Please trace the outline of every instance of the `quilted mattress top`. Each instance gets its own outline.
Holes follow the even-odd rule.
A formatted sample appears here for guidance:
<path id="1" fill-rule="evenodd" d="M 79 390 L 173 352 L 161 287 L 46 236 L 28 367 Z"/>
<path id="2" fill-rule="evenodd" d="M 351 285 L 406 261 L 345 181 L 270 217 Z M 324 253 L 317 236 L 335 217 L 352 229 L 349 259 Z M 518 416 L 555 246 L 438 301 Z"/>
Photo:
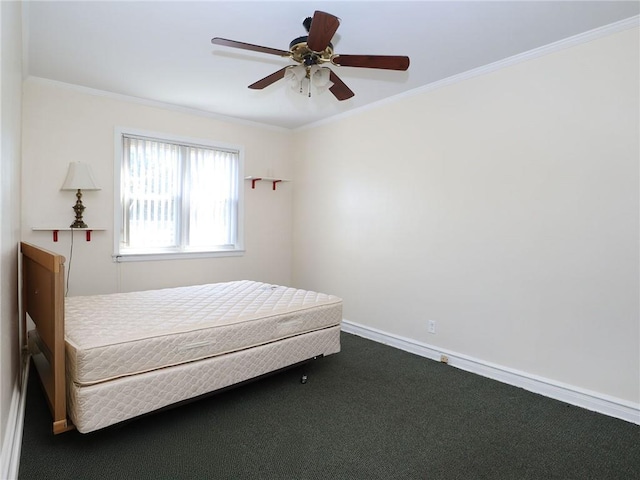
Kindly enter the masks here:
<path id="1" fill-rule="evenodd" d="M 69 297 L 65 301 L 65 337 L 71 377 L 77 382 L 95 383 L 107 379 L 187 362 L 249 347 L 340 323 L 342 312 L 342 301 L 338 296 L 245 280 L 240 281 L 115 294 Z"/>

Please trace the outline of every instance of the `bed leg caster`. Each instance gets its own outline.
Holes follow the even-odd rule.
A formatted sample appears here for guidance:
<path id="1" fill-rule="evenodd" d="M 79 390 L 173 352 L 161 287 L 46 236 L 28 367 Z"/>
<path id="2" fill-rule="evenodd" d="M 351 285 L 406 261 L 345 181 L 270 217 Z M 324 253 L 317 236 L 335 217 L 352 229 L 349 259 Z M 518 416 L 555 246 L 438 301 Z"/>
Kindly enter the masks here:
<path id="1" fill-rule="evenodd" d="M 308 378 L 307 374 L 302 374 L 301 378 L 300 380 L 301 384 L 306 384 L 308 379 Z"/>

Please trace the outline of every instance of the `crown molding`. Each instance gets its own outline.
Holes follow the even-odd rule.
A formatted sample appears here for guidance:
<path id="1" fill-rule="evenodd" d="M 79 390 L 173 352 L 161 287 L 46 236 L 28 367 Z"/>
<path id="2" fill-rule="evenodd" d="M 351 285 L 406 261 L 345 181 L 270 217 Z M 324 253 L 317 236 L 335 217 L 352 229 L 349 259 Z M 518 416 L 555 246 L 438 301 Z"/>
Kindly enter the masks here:
<path id="1" fill-rule="evenodd" d="M 345 118 L 397 102 L 404 99 L 423 94 L 473 78 L 490 73 L 569 48 L 634 28 L 640 27 L 640 16 L 635 16 L 624 20 L 601 27 L 525 52 L 464 72 L 446 78 L 358 108 L 309 124 L 294 129 L 294 131 L 301 131 L 336 122 Z"/>
<path id="2" fill-rule="evenodd" d="M 206 111 L 148 99 L 105 91 L 29 75 L 24 81 L 32 81 L 52 85 L 90 95 L 99 96 L 121 101 L 188 114 L 241 125 L 281 132 L 292 132 L 301 131 L 336 122 L 349 117 L 415 96 L 420 95 L 476 77 L 490 73 L 531 60 L 633 28 L 640 28 L 640 16 L 636 16 L 601 27 L 519 54 L 413 89 L 322 120 L 291 129 L 258 122 L 251 121 Z"/>
<path id="3" fill-rule="evenodd" d="M 229 123 L 281 132 L 291 132 L 291 129 L 242 119 L 188 107 L 179 106 L 174 104 L 111 92 L 45 78 L 31 75 L 25 79 L 25 82 L 31 82 L 45 85 L 49 85 L 88 95 L 102 97 L 118 101 L 137 104 L 149 107 L 155 108 L 202 117 Z"/>

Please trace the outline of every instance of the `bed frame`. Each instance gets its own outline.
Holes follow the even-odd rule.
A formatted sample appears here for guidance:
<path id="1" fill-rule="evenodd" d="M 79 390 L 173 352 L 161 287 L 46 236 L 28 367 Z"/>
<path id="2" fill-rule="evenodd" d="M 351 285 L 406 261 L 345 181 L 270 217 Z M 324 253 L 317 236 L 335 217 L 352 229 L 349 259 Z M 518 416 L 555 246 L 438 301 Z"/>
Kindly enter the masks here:
<path id="1" fill-rule="evenodd" d="M 65 257 L 21 241 L 22 263 L 22 309 L 21 313 L 22 337 L 26 342 L 43 387 L 53 418 L 53 433 L 58 434 L 75 428 L 67 417 L 65 359 L 64 320 L 64 269 Z M 28 317 L 32 320 L 36 328 L 27 332 L 28 327 L 27 323 Z"/>
<path id="2" fill-rule="evenodd" d="M 76 429 L 68 413 L 76 397 L 70 392 L 71 385 L 67 385 L 65 326 L 65 286 L 64 256 L 43 249 L 21 241 L 22 300 L 21 319 L 22 338 L 31 355 L 53 417 L 53 433 L 57 434 Z M 286 369 L 302 365 L 328 354 L 338 352 L 340 348 L 339 337 L 341 327 L 337 326 L 319 331 L 315 331 L 295 337 L 296 345 L 304 346 L 301 352 L 287 358 L 273 357 L 267 352 L 268 358 L 273 358 L 273 366 L 268 369 L 256 369 L 228 384 L 214 383 L 209 389 L 174 402 L 156 405 L 135 415 L 140 416 L 175 406 L 243 384 Z M 173 378 L 171 373 L 172 368 L 163 369 L 164 378 Z M 268 345 L 249 349 L 244 352 L 254 351 L 253 355 L 263 355 L 255 351 Z M 322 336 L 323 345 L 315 346 L 318 335 Z M 29 318 L 35 325 L 35 329 L 28 330 Z M 186 365 L 193 366 L 202 362 L 192 362 L 174 368 L 180 368 Z M 201 361 L 206 362 L 226 356 L 222 355 Z M 121 420 L 117 420 L 94 429 L 103 428 Z M 85 426 L 78 425 L 81 431 L 91 431 Z M 302 383 L 306 382 L 306 374 L 303 370 Z M 216 370 L 208 370 L 214 375 Z M 121 421 L 136 417 L 130 416 Z M 210 368 L 208 363 L 202 367 Z M 128 397 L 119 397 L 124 400 Z"/>

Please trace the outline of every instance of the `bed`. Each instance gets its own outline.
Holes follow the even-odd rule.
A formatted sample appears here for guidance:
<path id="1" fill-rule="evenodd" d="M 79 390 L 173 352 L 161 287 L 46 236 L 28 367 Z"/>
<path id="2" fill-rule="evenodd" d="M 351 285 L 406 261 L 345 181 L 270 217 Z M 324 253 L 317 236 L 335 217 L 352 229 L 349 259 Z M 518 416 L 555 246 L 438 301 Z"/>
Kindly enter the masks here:
<path id="1" fill-rule="evenodd" d="M 27 243 L 21 244 L 22 284 L 22 330 L 52 413 L 54 434 L 75 428 L 82 433 L 88 433 L 245 382 L 274 372 L 340 351 L 340 329 L 342 317 L 342 300 L 337 296 L 248 280 L 135 292 L 69 297 L 64 296 L 64 257 Z"/>

